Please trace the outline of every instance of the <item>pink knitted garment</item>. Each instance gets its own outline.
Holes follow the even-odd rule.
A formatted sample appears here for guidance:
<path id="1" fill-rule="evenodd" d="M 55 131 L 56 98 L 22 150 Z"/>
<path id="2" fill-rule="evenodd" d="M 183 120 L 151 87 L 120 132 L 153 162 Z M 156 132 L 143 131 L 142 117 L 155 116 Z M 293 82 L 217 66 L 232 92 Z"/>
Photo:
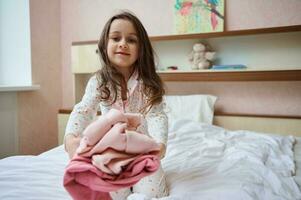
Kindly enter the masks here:
<path id="1" fill-rule="evenodd" d="M 132 186 L 137 183 L 140 179 L 153 173 L 160 167 L 160 160 L 158 156 L 159 146 L 154 140 L 146 135 L 133 131 L 139 125 L 142 118 L 139 114 L 125 114 L 112 108 L 107 114 L 102 116 L 97 120 L 89 125 L 85 130 L 83 134 L 84 136 L 81 141 L 77 153 L 67 166 L 64 177 L 64 187 L 75 200 L 81 200 L 83 199 L 94 200 L 98 199 L 111 200 L 109 192 Z"/>
<path id="2" fill-rule="evenodd" d="M 119 175 L 111 175 L 103 172 L 91 163 L 91 159 L 80 156 L 75 156 L 69 164 L 66 169 L 64 177 L 64 186 L 74 200 L 95 200 L 99 199 L 106 200 L 111 200 L 109 192 L 118 190 L 126 187 L 130 187 L 138 182 L 142 178 L 155 172 L 159 168 L 160 164 L 159 158 L 154 155 L 141 155 L 127 166 Z"/>

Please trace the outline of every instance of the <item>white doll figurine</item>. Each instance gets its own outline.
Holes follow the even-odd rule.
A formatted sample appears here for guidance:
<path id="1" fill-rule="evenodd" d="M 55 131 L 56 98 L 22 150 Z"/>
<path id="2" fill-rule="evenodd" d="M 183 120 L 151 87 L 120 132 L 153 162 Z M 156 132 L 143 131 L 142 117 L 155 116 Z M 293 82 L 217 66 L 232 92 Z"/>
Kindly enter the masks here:
<path id="1" fill-rule="evenodd" d="M 210 60 L 211 62 L 214 58 L 216 53 L 214 52 L 210 52 L 206 51 L 206 48 L 204 44 L 200 43 L 197 43 L 193 45 L 193 49 L 189 56 L 189 60 L 191 63 L 191 68 L 192 70 L 201 69 L 208 69 L 210 66 Z"/>

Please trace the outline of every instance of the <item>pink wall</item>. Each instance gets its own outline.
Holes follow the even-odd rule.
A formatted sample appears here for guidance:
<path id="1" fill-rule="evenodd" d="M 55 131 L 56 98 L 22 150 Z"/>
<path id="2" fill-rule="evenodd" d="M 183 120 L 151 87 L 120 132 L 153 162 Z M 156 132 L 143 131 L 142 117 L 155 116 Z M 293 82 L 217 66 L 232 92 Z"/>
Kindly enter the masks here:
<path id="1" fill-rule="evenodd" d="M 40 91 L 19 93 L 18 98 L 20 146 L 21 154 L 36 154 L 57 145 L 57 113 L 59 108 L 69 108 L 74 106 L 73 76 L 71 72 L 71 42 L 76 41 L 97 40 L 106 19 L 119 9 L 128 9 L 134 12 L 142 21 L 150 35 L 164 35 L 172 33 L 172 26 L 173 0 L 112 0 L 108 1 L 104 0 L 83 1 L 79 0 L 30 0 L 32 47 L 32 69 L 33 83 L 41 85 Z M 179 93 L 182 89 L 187 93 L 208 93 L 218 96 L 217 110 L 230 113 L 292 115 L 301 117 L 301 93 L 300 82 L 237 82 L 189 83 L 168 83 L 169 93 Z M 226 29 L 231 30 L 301 24 L 301 1 L 291 0 L 256 1 L 252 0 L 227 0 L 226 13 Z"/>
<path id="2" fill-rule="evenodd" d="M 251 0 L 226 0 L 227 4 L 227 8 L 226 12 L 227 18 L 227 29 L 230 30 L 249 29 L 267 27 L 272 27 L 292 25 L 297 25 L 301 24 L 301 16 L 300 12 L 301 8 L 301 0 L 261 0 L 257 1 Z"/>
<path id="3" fill-rule="evenodd" d="M 259 115 L 270 115 L 293 116 L 301 116 L 301 81 L 287 81 L 273 82 L 268 81 L 266 82 L 194 82 L 188 82 L 184 83 L 172 82 L 167 85 L 170 94 L 196 94 L 200 93 L 205 94 L 211 94 L 218 97 L 215 107 L 215 111 L 219 113 L 236 114 Z"/>
<path id="4" fill-rule="evenodd" d="M 147 1 L 135 0 L 112 0 L 109 4 L 102 0 L 89 1 L 71 0 L 65 0 L 61 2 L 62 44 L 62 67 L 63 72 L 62 76 L 63 90 L 63 107 L 68 108 L 72 107 L 74 103 L 73 88 L 73 78 L 71 73 L 70 50 L 72 41 L 77 41 L 94 40 L 98 39 L 102 27 L 108 17 L 118 9 L 128 9 L 134 12 L 142 21 L 150 35 L 163 35 L 172 33 L 172 24 L 173 0 L 168 0 L 164 1 L 158 0 Z M 201 93 L 212 93 L 218 96 L 217 109 L 228 113 L 259 114 L 301 115 L 301 109 L 299 104 L 301 97 L 300 82 L 282 83 L 272 82 L 263 84 L 259 83 L 241 82 L 236 83 L 192 83 L 193 87 L 188 83 L 181 83 L 181 88 L 186 92 L 192 89 Z M 290 0 L 256 1 L 256 3 L 252 0 L 226 0 L 226 30 L 233 30 L 281 26 L 301 24 L 301 1 L 297 0 Z M 178 89 L 173 83 L 169 83 L 168 88 L 171 94 Z M 282 97 L 286 97 L 284 102 Z"/>
<path id="5" fill-rule="evenodd" d="M 19 142 L 19 149 L 21 154 L 37 154 L 56 146 L 57 144 L 57 113 L 62 104 L 62 83 L 61 79 L 62 75 L 61 66 L 61 48 L 60 44 L 61 40 L 60 35 L 60 0 L 54 0 L 50 1 L 46 0 L 31 0 L 30 3 L 31 43 L 32 51 L 32 74 L 33 84 L 40 84 L 40 89 L 32 92 L 18 92 Z"/>
<path id="6" fill-rule="evenodd" d="M 112 0 L 108 1 L 102 0 L 85 1 L 79 0 L 30 0 L 32 45 L 32 69 L 33 83 L 40 84 L 41 89 L 34 92 L 21 92 L 18 96 L 20 147 L 21 153 L 36 154 L 57 145 L 57 112 L 59 108 L 69 108 L 74 105 L 73 76 L 71 72 L 71 42 L 76 41 L 97 40 L 106 19 L 119 9 L 128 9 L 134 12 L 142 21 L 150 35 L 163 35 L 172 33 L 172 24 L 173 0 Z M 283 82 L 255 83 L 243 82 L 235 83 L 181 83 L 180 88 L 187 92 L 193 87 L 193 92 L 210 93 L 219 96 L 217 109 L 225 112 L 238 113 L 296 115 L 301 116 L 301 110 L 300 106 L 301 94 L 300 82 Z M 301 0 L 285 0 L 261 1 L 245 0 L 227 0 L 226 15 L 226 29 L 231 30 L 279 26 L 297 24 L 301 24 Z M 169 83 L 168 88 L 171 93 L 178 92 L 174 83 Z"/>

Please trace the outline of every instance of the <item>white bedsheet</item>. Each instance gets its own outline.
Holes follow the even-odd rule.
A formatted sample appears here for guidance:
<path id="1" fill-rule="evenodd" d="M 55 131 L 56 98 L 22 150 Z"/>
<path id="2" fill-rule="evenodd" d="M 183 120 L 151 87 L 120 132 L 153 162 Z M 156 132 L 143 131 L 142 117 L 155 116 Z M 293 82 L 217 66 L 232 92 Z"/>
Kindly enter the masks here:
<path id="1" fill-rule="evenodd" d="M 270 136 L 248 131 L 231 132 L 214 126 L 201 124 L 190 121 L 178 121 L 171 131 L 169 137 L 167 154 L 162 163 L 167 175 L 168 182 L 170 186 L 170 196 L 162 199 L 166 200 L 177 199 L 194 200 L 205 199 L 265 199 L 269 200 L 296 199 L 301 199 L 301 193 L 292 176 L 295 172 L 294 155 L 292 150 L 294 139 L 293 137 Z M 65 166 L 69 160 L 61 146 L 37 156 L 16 156 L 0 160 L 0 200 L 9 200 L 22 199 L 27 200 L 48 200 L 71 199 L 62 186 L 62 179 Z"/>
<path id="2" fill-rule="evenodd" d="M 285 199 L 301 199 L 301 194 L 299 189 L 292 176 L 295 172 L 294 155 L 292 149 L 295 138 L 291 137 L 274 136 L 247 131 L 239 131 L 233 132 L 217 127 L 209 125 L 201 125 L 194 122 L 178 121 L 171 131 L 169 139 L 167 157 L 163 161 L 163 166 L 167 173 L 167 177 L 170 185 L 171 196 L 179 197 L 179 199 L 242 199 L 246 200 L 251 199 L 264 199 L 268 200 Z"/>
<path id="3" fill-rule="evenodd" d="M 64 169 L 68 161 L 67 155 L 64 151 L 63 146 L 59 146 L 38 156 L 18 156 L 10 157 L 0 160 L 0 200 L 59 200 L 72 199 L 65 190 L 62 184 Z"/>

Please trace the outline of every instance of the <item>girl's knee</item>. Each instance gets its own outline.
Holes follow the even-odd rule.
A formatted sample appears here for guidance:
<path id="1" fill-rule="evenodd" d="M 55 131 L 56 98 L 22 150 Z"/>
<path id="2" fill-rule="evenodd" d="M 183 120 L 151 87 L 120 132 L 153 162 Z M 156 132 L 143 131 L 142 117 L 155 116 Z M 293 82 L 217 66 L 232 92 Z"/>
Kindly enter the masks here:
<path id="1" fill-rule="evenodd" d="M 129 188 L 124 188 L 117 191 L 111 192 L 110 191 L 110 195 L 113 200 L 126 200 L 127 198 L 131 193 L 131 189 Z"/>
<path id="2" fill-rule="evenodd" d="M 144 178 L 137 183 L 133 188 L 133 192 L 136 193 L 141 193 L 147 195 L 148 197 L 152 197 L 156 198 L 168 196 L 169 191 L 168 188 L 165 175 L 161 172 L 156 173 L 150 176 Z"/>

